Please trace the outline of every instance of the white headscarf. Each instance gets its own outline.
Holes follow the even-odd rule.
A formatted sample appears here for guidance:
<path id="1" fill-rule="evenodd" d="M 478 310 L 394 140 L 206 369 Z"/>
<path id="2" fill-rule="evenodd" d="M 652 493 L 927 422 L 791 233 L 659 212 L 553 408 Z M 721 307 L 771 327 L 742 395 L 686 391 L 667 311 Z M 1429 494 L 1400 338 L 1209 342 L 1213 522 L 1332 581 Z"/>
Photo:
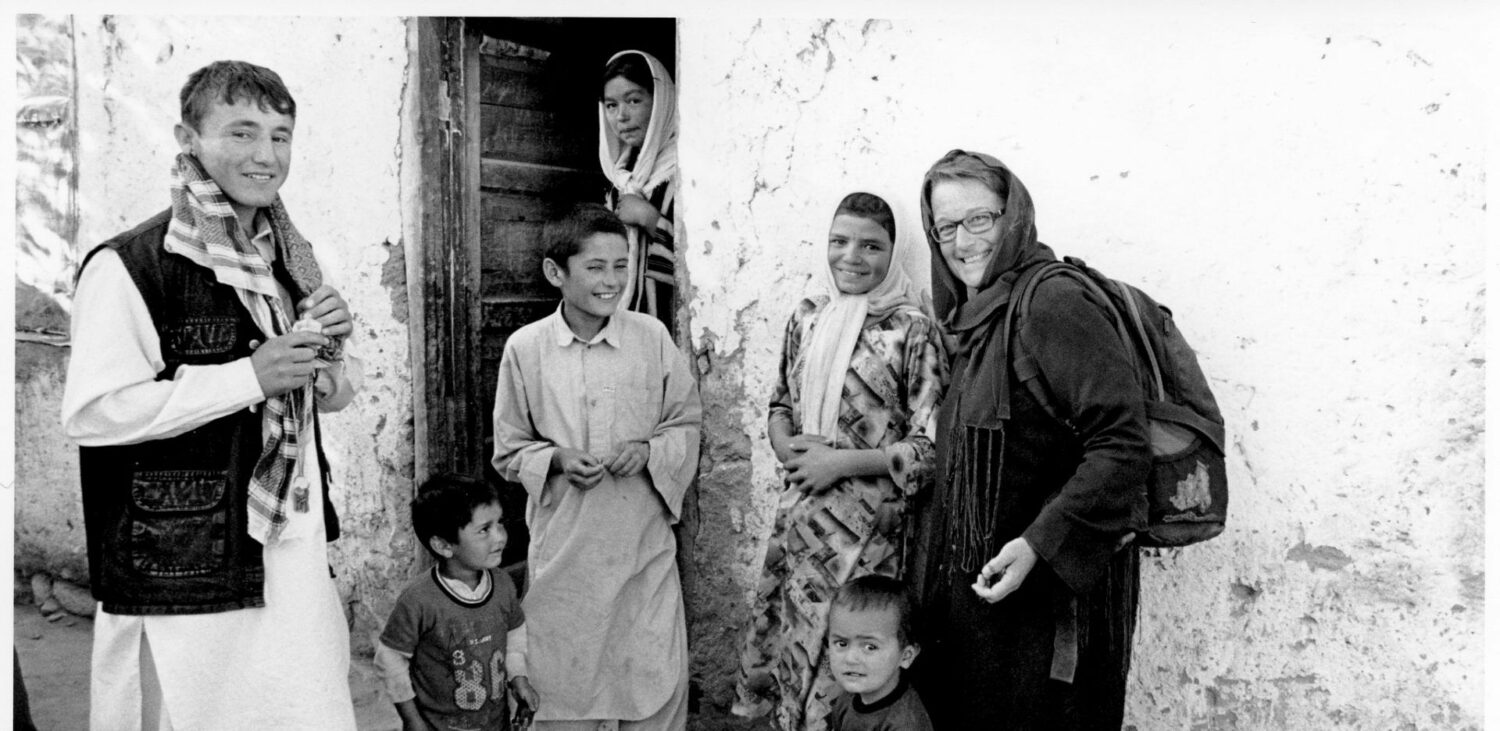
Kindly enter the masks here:
<path id="1" fill-rule="evenodd" d="M 626 50 L 613 55 L 607 64 L 627 54 L 640 55 L 650 68 L 653 81 L 653 107 L 643 143 L 632 168 L 628 166 L 631 154 L 611 130 L 607 120 L 603 100 L 599 104 L 599 124 L 600 134 L 599 157 L 602 171 L 622 195 L 631 194 L 647 197 L 657 186 L 673 178 L 677 165 L 676 145 L 678 129 L 677 100 L 675 86 L 670 74 L 659 60 L 647 53 L 636 50 Z"/>
<path id="2" fill-rule="evenodd" d="M 867 293 L 857 295 L 845 294 L 839 290 L 827 258 L 827 245 L 816 247 L 830 301 L 820 315 L 802 352 L 803 365 L 801 387 L 801 434 L 816 434 L 835 439 L 843 385 L 855 344 L 868 316 L 883 317 L 899 309 L 925 310 L 927 306 L 909 270 L 912 255 L 924 241 L 918 218 L 907 209 L 904 202 L 915 196 L 899 196 L 869 192 L 883 200 L 892 208 L 895 232 L 890 266 L 885 278 Z M 826 219 L 829 226 L 836 214 Z"/>

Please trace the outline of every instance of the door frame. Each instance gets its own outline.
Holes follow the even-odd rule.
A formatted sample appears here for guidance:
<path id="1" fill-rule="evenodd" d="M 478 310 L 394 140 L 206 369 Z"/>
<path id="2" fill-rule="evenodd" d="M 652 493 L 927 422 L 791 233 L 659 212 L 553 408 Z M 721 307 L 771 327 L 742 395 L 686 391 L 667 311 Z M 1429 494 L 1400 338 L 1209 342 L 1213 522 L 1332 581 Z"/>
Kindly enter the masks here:
<path id="1" fill-rule="evenodd" d="M 480 127 L 477 94 L 469 93 L 479 85 L 479 32 L 463 18 L 420 17 L 414 21 L 414 88 L 409 90 L 417 165 L 414 226 L 409 240 L 407 265 L 410 319 L 415 477 L 418 484 L 432 474 L 449 471 L 478 476 L 487 460 L 482 453 L 484 417 L 473 396 L 479 383 L 480 253 L 478 192 L 480 175 Z"/>

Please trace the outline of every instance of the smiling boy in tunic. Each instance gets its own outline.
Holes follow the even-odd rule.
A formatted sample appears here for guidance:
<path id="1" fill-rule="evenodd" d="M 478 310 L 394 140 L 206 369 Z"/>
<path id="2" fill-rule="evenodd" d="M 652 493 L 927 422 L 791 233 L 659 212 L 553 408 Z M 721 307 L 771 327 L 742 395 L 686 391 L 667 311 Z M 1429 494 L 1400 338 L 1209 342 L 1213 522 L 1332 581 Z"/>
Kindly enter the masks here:
<path id="1" fill-rule="evenodd" d="M 506 479 L 521 483 L 528 493 L 526 520 L 531 533 L 523 607 L 528 619 L 530 677 L 544 701 L 536 716 L 536 727 L 544 731 L 579 728 L 684 729 L 687 710 L 687 656 L 685 622 L 672 525 L 676 523 L 698 460 L 702 406 L 685 358 L 658 319 L 619 308 L 628 273 L 626 232 L 618 217 L 600 205 L 583 205 L 550 228 L 543 275 L 562 293 L 558 311 L 515 332 L 507 341 L 500 366 L 494 413 L 494 467 Z"/>

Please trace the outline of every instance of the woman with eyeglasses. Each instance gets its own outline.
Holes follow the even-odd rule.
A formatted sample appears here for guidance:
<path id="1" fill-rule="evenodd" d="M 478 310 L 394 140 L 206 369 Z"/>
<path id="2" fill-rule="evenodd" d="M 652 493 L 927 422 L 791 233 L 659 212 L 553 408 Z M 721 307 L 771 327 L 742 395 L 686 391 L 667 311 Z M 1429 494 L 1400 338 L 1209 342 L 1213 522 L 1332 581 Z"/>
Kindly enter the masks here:
<path id="1" fill-rule="evenodd" d="M 613 55 L 604 68 L 600 90 L 600 166 L 611 185 L 605 202 L 627 226 L 631 273 L 622 300 L 626 308 L 656 316 L 675 334 L 674 319 L 676 287 L 673 214 L 677 163 L 676 145 L 678 121 L 675 86 L 665 66 L 651 54 L 630 49 Z"/>
<path id="2" fill-rule="evenodd" d="M 956 149 L 936 162 L 924 177 L 920 205 L 932 255 L 934 303 L 955 344 L 949 391 L 939 414 L 937 486 L 922 513 L 922 538 L 915 570 L 923 591 L 929 640 L 917 662 L 917 683 L 938 729 L 1119 729 L 1122 719 L 1139 582 L 1137 551 L 1127 542 L 1145 515 L 1143 484 L 1150 458 L 1142 396 L 1132 361 L 1103 309 L 1070 277 L 1053 277 L 1040 282 L 1028 316 L 1009 341 L 1003 335 L 1014 283 L 1025 268 L 1055 259 L 1051 250 L 1037 240 L 1032 201 L 1020 180 L 996 158 Z M 1018 367 L 1041 378 L 1060 418 L 1054 420 L 1017 376 Z"/>

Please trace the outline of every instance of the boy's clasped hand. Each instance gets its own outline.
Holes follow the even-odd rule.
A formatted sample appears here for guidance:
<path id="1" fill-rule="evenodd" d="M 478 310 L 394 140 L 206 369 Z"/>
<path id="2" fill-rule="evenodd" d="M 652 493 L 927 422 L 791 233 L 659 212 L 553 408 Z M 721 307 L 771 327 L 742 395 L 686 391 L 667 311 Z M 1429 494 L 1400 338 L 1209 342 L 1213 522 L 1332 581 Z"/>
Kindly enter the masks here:
<path id="1" fill-rule="evenodd" d="M 606 472 L 616 477 L 625 477 L 639 473 L 649 461 L 650 448 L 647 442 L 632 441 L 621 444 L 616 452 L 601 458 L 579 449 L 558 447 L 552 458 L 555 469 L 565 475 L 573 486 L 581 490 L 588 490 L 598 485 Z"/>

